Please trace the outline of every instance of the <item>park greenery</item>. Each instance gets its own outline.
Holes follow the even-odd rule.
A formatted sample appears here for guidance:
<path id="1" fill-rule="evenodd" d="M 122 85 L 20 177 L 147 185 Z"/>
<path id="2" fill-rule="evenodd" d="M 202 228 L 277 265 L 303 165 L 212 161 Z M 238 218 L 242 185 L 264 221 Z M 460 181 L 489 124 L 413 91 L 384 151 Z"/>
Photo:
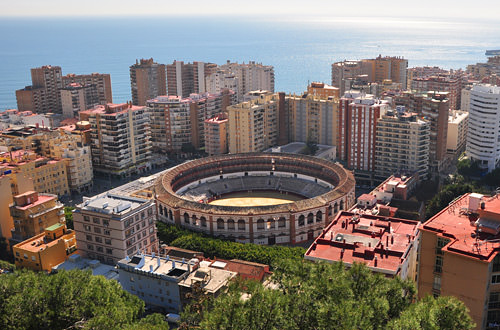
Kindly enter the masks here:
<path id="1" fill-rule="evenodd" d="M 176 247 L 196 251 L 203 252 L 205 257 L 213 258 L 215 257 L 225 259 L 237 259 L 266 264 L 273 266 L 278 262 L 282 260 L 289 260 L 300 261 L 305 253 L 305 249 L 301 247 L 273 246 L 250 244 L 246 244 L 214 238 L 199 233 L 195 233 L 177 226 L 165 224 L 161 222 L 157 222 L 158 236 L 161 242 Z"/>
<path id="2" fill-rule="evenodd" d="M 404 281 L 399 278 L 392 279 L 373 273 L 363 264 L 355 264 L 347 270 L 342 263 L 329 264 L 287 260 L 276 266 L 271 288 L 260 283 L 238 280 L 230 284 L 228 292 L 214 300 L 206 295 L 194 300 L 183 312 L 180 329 L 301 329 L 391 329 L 395 330 L 442 329 L 471 329 L 475 326 L 464 304 L 454 297 L 427 297 L 417 302 L 415 285 L 409 280 Z"/>
<path id="3" fill-rule="evenodd" d="M 64 212 L 66 223 L 67 228 L 70 229 L 74 229 L 73 220 L 73 210 L 76 208 L 69 206 L 65 206 L 64 208 Z"/>
<path id="4" fill-rule="evenodd" d="M 78 270 L 62 271 L 52 275 L 23 270 L 8 274 L 0 275 L 0 329 L 9 329 L 128 329 L 132 330 L 153 329 L 169 329 L 162 315 L 152 315 L 139 320 L 144 311 L 144 302 L 137 297 L 123 290 L 118 282 L 112 280 L 108 280 L 102 276 L 93 276 L 91 272 Z"/>

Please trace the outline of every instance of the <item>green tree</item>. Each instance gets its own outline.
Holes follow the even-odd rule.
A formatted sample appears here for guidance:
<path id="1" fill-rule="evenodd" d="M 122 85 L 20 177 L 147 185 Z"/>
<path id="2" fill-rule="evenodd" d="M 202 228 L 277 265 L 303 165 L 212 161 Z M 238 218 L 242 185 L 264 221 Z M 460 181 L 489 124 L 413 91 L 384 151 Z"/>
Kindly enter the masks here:
<path id="1" fill-rule="evenodd" d="M 181 329 L 195 328 L 208 329 L 325 329 L 470 329 L 473 325 L 464 305 L 454 298 L 427 298 L 415 304 L 416 292 L 413 282 L 397 279 L 390 279 L 378 274 L 373 274 L 365 265 L 355 264 L 350 269 L 345 269 L 342 263 L 331 264 L 302 261 L 284 261 L 277 265 L 272 279 L 274 288 L 268 288 L 259 283 L 239 280 L 231 284 L 227 293 L 201 307 L 199 302 L 194 301 L 192 307 L 187 307 L 182 315 Z M 429 322 L 437 327 L 418 327 L 429 315 L 433 317 Z"/>
<path id="2" fill-rule="evenodd" d="M 475 325 L 468 313 L 468 310 L 463 303 L 457 299 L 450 297 L 439 297 L 436 299 L 428 296 L 410 307 L 402 313 L 400 318 L 393 321 L 389 324 L 388 329 L 395 330 L 460 330 L 473 329 Z"/>
<path id="3" fill-rule="evenodd" d="M 72 229 L 74 229 L 73 220 L 73 210 L 76 208 L 72 207 L 66 206 L 64 208 L 64 212 L 66 223 L 67 228 Z"/>
<path id="4" fill-rule="evenodd" d="M 138 319 L 144 310 L 144 303 L 138 298 L 128 293 L 122 289 L 118 282 L 108 280 L 101 276 L 95 276 L 89 271 L 71 270 L 73 271 L 61 271 L 53 275 L 28 271 L 16 272 L 12 275 L 0 276 L 0 329 L 64 329 L 74 327 L 90 329 L 120 329 Z"/>

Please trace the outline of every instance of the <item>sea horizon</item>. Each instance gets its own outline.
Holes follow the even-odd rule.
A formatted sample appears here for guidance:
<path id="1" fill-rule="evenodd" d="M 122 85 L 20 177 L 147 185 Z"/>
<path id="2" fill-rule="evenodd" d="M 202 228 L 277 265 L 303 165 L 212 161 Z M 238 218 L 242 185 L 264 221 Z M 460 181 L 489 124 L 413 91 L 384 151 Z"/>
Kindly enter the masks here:
<path id="1" fill-rule="evenodd" d="M 0 61 L 0 110 L 16 108 L 15 91 L 31 84 L 30 69 L 44 65 L 60 65 L 64 75 L 70 73 L 82 74 L 95 72 L 111 74 L 113 101 L 119 103 L 130 100 L 129 66 L 135 63 L 136 59 L 153 57 L 156 62 L 168 64 L 176 60 L 188 62 L 199 61 L 223 64 L 228 60 L 240 62 L 254 61 L 275 66 L 275 90 L 290 93 L 302 93 L 311 81 L 331 83 L 331 63 L 348 59 L 373 58 L 379 56 L 401 56 L 409 60 L 409 67 L 420 66 L 439 66 L 446 69 L 465 69 L 467 65 L 486 61 L 485 50 L 490 49 L 500 49 L 499 22 L 492 20 L 383 17 L 279 17 L 263 16 L 259 18 L 251 17 L 208 16 L 136 17 L 30 17 L 2 18 L 0 22 Z"/>

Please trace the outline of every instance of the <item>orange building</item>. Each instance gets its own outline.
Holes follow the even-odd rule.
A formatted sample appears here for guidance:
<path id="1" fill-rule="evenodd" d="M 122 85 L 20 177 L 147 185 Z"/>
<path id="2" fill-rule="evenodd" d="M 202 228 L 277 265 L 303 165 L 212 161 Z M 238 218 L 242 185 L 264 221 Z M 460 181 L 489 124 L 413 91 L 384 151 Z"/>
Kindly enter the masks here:
<path id="1" fill-rule="evenodd" d="M 324 99 L 332 98 L 336 100 L 338 100 L 340 96 L 340 89 L 336 87 L 322 83 L 317 82 L 313 82 L 308 86 L 307 93 Z"/>
<path id="2" fill-rule="evenodd" d="M 57 200 L 57 196 L 49 194 L 39 194 L 34 191 L 30 191 L 13 197 L 15 202 L 10 206 L 10 212 L 14 222 L 14 230 L 12 233 L 12 240 L 19 242 L 44 232 L 44 229 L 53 225 L 65 222 L 63 207 Z"/>
<path id="3" fill-rule="evenodd" d="M 67 229 L 65 223 L 57 223 L 45 229 L 44 233 L 35 236 L 13 246 L 13 251 L 15 258 L 15 265 L 18 267 L 28 268 L 34 270 L 50 272 L 53 267 L 65 261 L 69 255 L 73 254 L 77 250 L 75 232 Z"/>
<path id="4" fill-rule="evenodd" d="M 358 212 L 343 211 L 338 213 L 334 220 L 326 227 L 309 248 L 305 254 L 305 259 L 315 261 L 337 262 L 341 261 L 347 266 L 351 266 L 354 262 L 366 264 L 368 268 L 374 272 L 383 274 L 389 277 L 399 277 L 403 279 L 415 279 L 417 272 L 417 254 L 420 236 L 419 234 L 420 222 L 418 221 L 373 215 L 369 212 L 359 214 Z M 362 197 L 357 199 L 359 204 Z M 373 203 L 377 199 L 373 196 Z"/>
<path id="5" fill-rule="evenodd" d="M 500 196 L 487 197 L 476 193 L 463 195 L 429 220 L 423 225 L 420 252 L 418 288 L 419 296 L 423 297 L 431 294 L 435 296 L 444 295 L 454 296 L 463 301 L 470 311 L 470 315 L 476 323 L 476 329 L 498 329 L 500 321 Z"/>
<path id="6" fill-rule="evenodd" d="M 228 142 L 227 131 L 228 117 L 226 113 L 220 113 L 212 118 L 204 120 L 205 144 L 205 151 L 209 156 L 216 155 L 224 154 L 228 152 Z"/>

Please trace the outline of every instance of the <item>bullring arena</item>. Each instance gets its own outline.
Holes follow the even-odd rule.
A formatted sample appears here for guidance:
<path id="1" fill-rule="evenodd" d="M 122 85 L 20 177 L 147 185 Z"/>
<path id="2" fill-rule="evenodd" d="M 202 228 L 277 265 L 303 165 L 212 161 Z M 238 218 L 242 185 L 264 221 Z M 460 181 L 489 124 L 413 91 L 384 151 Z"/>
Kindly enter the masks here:
<path id="1" fill-rule="evenodd" d="M 158 179 L 155 185 L 155 192 L 157 196 L 159 219 L 167 223 L 174 223 L 192 230 L 245 243 L 250 242 L 258 244 L 292 244 L 310 240 L 319 235 L 337 212 L 351 207 L 355 201 L 355 181 L 351 172 L 345 169 L 339 164 L 309 156 L 279 153 L 248 153 L 208 157 L 187 162 L 169 170 Z"/>

